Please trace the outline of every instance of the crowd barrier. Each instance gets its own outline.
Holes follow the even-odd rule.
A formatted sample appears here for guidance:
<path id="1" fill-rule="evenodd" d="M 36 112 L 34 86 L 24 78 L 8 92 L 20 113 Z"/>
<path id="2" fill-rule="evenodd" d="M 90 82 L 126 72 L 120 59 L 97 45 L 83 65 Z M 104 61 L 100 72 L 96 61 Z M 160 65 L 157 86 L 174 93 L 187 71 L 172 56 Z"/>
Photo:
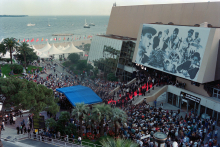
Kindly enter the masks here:
<path id="1" fill-rule="evenodd" d="M 79 147 L 83 146 L 96 147 L 102 147 L 101 145 L 95 144 L 89 142 L 83 141 L 81 141 L 81 144 L 79 144 L 77 139 L 69 138 L 65 136 L 61 136 L 60 138 L 56 138 L 56 136 L 53 138 L 35 134 L 18 134 L 20 135 L 16 135 L 12 138 L 11 142 L 12 141 L 16 142 L 23 139 L 32 139 L 38 141 L 59 146 L 70 147 Z"/>

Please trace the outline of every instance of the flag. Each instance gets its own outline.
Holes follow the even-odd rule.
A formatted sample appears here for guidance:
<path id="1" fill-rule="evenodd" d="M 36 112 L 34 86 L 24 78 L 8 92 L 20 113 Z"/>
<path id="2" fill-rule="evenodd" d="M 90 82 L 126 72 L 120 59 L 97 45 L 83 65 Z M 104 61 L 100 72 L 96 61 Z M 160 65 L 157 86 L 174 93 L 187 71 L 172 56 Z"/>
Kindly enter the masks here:
<path id="1" fill-rule="evenodd" d="M 39 40 L 39 38 L 37 38 L 36 42 L 40 41 Z"/>
<path id="2" fill-rule="evenodd" d="M 53 39 L 56 41 L 56 38 Z"/>
<path id="3" fill-rule="evenodd" d="M 48 39 L 44 40 L 47 41 L 48 41 Z"/>
<path id="4" fill-rule="evenodd" d="M 34 41 L 34 37 L 31 41 L 32 43 Z"/>
<path id="5" fill-rule="evenodd" d="M 69 36 L 67 40 L 68 42 L 69 40 Z"/>
<path id="6" fill-rule="evenodd" d="M 23 39 L 23 42 L 25 42 L 25 39 Z"/>
<path id="7" fill-rule="evenodd" d="M 19 38 L 17 42 L 18 42 L 19 44 L 20 40 Z"/>
<path id="8" fill-rule="evenodd" d="M 29 38 L 25 41 L 28 42 L 29 42 Z"/>
<path id="9" fill-rule="evenodd" d="M 85 56 L 88 56 L 86 53 Z"/>
<path id="10" fill-rule="evenodd" d="M 64 39 L 62 40 L 65 40 L 65 36 Z"/>
<path id="11" fill-rule="evenodd" d="M 59 42 L 61 39 L 62 38 L 59 38 Z"/>
<path id="12" fill-rule="evenodd" d="M 42 43 L 43 39 L 43 37 L 41 40 Z"/>

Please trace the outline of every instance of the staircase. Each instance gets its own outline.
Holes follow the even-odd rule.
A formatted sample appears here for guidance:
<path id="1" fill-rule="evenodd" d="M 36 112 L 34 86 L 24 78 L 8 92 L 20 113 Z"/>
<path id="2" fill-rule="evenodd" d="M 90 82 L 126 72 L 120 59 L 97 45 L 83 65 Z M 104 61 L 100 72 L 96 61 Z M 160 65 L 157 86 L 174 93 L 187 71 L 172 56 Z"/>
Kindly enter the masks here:
<path id="1" fill-rule="evenodd" d="M 155 100 L 162 94 L 167 91 L 167 85 L 163 86 L 159 86 L 157 87 L 156 85 L 147 91 L 145 96 L 134 97 L 134 99 L 132 103 L 134 105 L 136 105 L 142 102 L 143 102 L 144 98 L 146 98 L 146 102 L 151 102 Z"/>

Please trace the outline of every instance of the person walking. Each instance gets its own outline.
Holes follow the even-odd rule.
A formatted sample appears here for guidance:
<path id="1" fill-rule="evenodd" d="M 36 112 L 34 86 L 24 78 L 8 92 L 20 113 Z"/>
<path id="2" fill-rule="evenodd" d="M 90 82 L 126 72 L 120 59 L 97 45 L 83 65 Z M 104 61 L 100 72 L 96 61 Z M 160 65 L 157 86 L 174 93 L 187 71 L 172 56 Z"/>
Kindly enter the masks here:
<path id="1" fill-rule="evenodd" d="M 155 107 L 156 108 L 157 101 L 156 100 L 154 101 Z"/>
<path id="2" fill-rule="evenodd" d="M 78 142 L 81 146 L 81 137 L 79 135 L 78 140 Z"/>

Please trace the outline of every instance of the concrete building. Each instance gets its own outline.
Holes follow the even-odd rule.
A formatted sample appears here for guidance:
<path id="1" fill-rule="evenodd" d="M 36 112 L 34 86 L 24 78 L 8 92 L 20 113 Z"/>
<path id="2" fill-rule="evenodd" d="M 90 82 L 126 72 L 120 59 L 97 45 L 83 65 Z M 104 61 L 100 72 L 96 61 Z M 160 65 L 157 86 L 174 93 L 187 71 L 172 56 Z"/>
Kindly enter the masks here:
<path id="1" fill-rule="evenodd" d="M 146 67 L 175 76 L 178 83 L 185 83 L 184 89 L 173 86 L 168 86 L 164 88 L 166 93 L 166 101 L 174 106 L 185 109 L 189 111 L 192 109 L 197 110 L 197 114 L 207 114 L 211 117 L 213 117 L 218 121 L 218 125 L 220 125 L 220 72 L 219 47 L 220 33 L 220 2 L 206 2 L 204 3 L 165 4 L 153 5 L 127 6 L 122 6 L 112 7 L 111 14 L 106 34 L 110 36 L 120 36 L 124 38 L 132 38 L 136 43 L 133 55 L 132 64 L 141 65 L 143 69 Z M 90 54 L 94 57 L 96 49 L 93 52 L 91 49 Z M 101 52 L 102 47 L 97 43 L 96 48 L 100 47 Z M 120 47 L 122 42 L 117 49 L 122 50 Z M 167 40 L 163 39 L 167 36 Z M 105 36 L 99 36 L 103 38 Z M 120 62 L 118 66 L 120 68 Z"/>

